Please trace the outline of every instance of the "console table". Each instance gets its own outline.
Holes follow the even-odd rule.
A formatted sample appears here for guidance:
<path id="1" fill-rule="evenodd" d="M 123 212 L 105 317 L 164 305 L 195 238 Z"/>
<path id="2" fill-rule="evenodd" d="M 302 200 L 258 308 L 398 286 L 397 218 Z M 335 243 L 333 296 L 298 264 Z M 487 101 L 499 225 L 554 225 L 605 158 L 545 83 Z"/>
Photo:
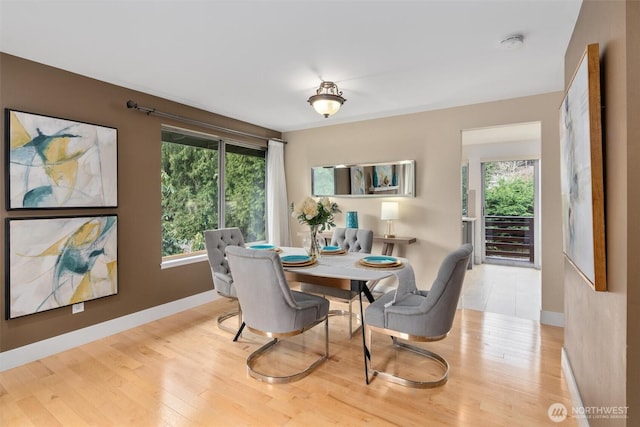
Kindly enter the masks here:
<path id="1" fill-rule="evenodd" d="M 374 236 L 373 241 L 379 243 L 383 243 L 382 252 L 383 255 L 391 256 L 392 255 L 395 244 L 410 244 L 416 242 L 416 237 L 400 237 L 398 236 L 394 237 Z"/>

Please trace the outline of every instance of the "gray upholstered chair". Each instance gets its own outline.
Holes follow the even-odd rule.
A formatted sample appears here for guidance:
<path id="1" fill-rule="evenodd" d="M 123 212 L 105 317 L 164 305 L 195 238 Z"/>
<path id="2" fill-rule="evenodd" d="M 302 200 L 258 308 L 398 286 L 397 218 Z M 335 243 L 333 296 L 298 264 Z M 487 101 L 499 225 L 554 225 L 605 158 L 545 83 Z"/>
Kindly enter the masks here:
<path id="1" fill-rule="evenodd" d="M 344 228 L 335 228 L 331 240 L 331 245 L 338 246 L 348 252 L 352 252 L 371 253 L 373 242 L 373 231 L 366 229 Z M 332 297 L 342 301 L 347 302 L 349 306 L 348 311 L 340 310 L 331 310 L 330 315 L 348 315 L 349 336 L 351 337 L 359 328 L 353 331 L 353 317 L 360 318 L 353 311 L 352 306 L 353 300 L 358 297 L 359 288 L 357 283 L 352 283 L 351 290 L 338 289 L 333 287 L 327 287 L 319 285 L 306 283 L 301 283 L 301 291 Z"/>
<path id="2" fill-rule="evenodd" d="M 331 240 L 331 245 L 339 246 L 346 251 L 351 252 L 371 253 L 373 242 L 373 234 L 372 230 L 365 229 L 345 228 L 335 228 Z"/>
<path id="3" fill-rule="evenodd" d="M 303 378 L 328 358 L 328 320 L 329 301 L 322 297 L 290 290 L 278 253 L 271 251 L 262 251 L 230 246 L 226 250 L 227 258 L 234 275 L 234 283 L 243 314 L 244 323 L 250 331 L 273 339 L 253 352 L 247 359 L 247 367 L 249 375 L 259 380 L 271 383 L 287 383 Z M 321 322 L 325 324 L 325 337 L 324 354 L 305 369 L 291 375 L 279 376 L 258 372 L 255 368 L 258 359 L 281 339 L 300 334 Z"/>
<path id="4" fill-rule="evenodd" d="M 419 388 L 429 388 L 443 385 L 448 380 L 449 364 L 442 356 L 422 348 L 398 341 L 398 339 L 420 342 L 436 341 L 445 338 L 451 329 L 455 315 L 469 259 L 472 252 L 472 245 L 465 244 L 445 257 L 430 290 L 424 291 L 417 289 L 413 275 L 407 280 L 401 280 L 396 291 L 390 291 L 369 305 L 365 311 L 366 347 L 371 355 L 372 332 L 378 332 L 392 337 L 394 347 L 409 350 L 433 360 L 438 363 L 444 372 L 439 379 L 431 381 L 418 381 L 397 376 L 390 373 L 372 369 L 373 375 L 402 385 Z M 369 381 L 367 355 L 365 349 L 365 371 L 367 382 Z"/>
<path id="5" fill-rule="evenodd" d="M 225 248 L 228 246 L 237 246 L 244 247 L 244 238 L 239 228 L 221 228 L 223 229 L 208 230 L 204 232 L 205 242 L 206 249 L 213 279 L 214 287 L 218 294 L 224 297 L 238 301 L 232 276 L 225 254 Z M 221 315 L 217 318 L 217 323 L 220 328 L 229 332 L 236 333 L 235 341 L 237 339 L 242 322 L 242 315 L 240 307 L 238 309 Z M 224 325 L 223 322 L 234 316 L 238 316 L 238 328 L 234 330 Z"/>

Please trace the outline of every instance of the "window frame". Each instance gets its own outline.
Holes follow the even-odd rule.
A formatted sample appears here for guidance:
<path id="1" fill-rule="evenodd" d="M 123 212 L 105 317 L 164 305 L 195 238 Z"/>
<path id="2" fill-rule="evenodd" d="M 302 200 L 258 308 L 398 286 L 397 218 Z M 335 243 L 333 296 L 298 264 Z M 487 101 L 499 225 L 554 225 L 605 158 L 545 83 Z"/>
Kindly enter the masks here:
<path id="1" fill-rule="evenodd" d="M 217 202 L 218 216 L 218 223 L 217 228 L 224 228 L 226 225 L 226 212 L 225 208 L 226 200 L 226 161 L 227 145 L 246 148 L 258 151 L 264 151 L 265 167 L 265 237 L 267 233 L 266 225 L 267 185 L 267 167 L 268 147 L 263 145 L 229 139 L 224 139 L 212 134 L 192 130 L 171 125 L 161 124 L 161 134 L 166 131 L 191 135 L 195 137 L 208 139 L 214 141 L 218 144 L 218 160 L 217 164 L 218 182 L 218 198 Z M 193 251 L 193 252 L 161 256 L 161 269 L 171 268 L 201 262 L 208 261 L 206 250 Z M 162 226 L 161 228 L 160 238 L 162 242 Z M 164 142 L 161 137 L 161 144 Z M 174 144 L 180 144 L 175 141 Z"/>

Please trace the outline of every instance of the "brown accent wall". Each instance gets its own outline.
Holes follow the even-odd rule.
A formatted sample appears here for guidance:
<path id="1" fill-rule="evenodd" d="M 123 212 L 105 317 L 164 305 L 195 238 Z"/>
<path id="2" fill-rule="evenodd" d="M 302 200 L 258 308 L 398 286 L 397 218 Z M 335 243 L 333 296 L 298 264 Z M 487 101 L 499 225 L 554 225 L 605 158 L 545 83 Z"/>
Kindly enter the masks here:
<path id="1" fill-rule="evenodd" d="M 636 249 L 640 232 L 634 217 L 640 206 L 640 191 L 636 188 L 640 178 L 640 171 L 637 166 L 640 159 L 640 94 L 638 76 L 640 71 L 639 52 L 640 3 L 636 1 L 602 1 L 584 0 L 565 58 L 565 86 L 569 82 L 587 44 L 600 43 L 604 137 L 607 258 L 608 293 L 594 292 L 569 262 L 565 262 L 565 348 L 585 406 L 629 406 L 631 418 L 611 420 L 594 418 L 590 420 L 591 425 L 638 425 L 638 417 L 634 414 L 638 409 L 638 379 L 639 341 L 637 325 L 640 311 L 638 283 L 640 272 Z"/>
<path id="2" fill-rule="evenodd" d="M 632 363 L 627 363 L 627 402 L 630 418 L 627 425 L 640 425 L 640 362 L 640 316 L 640 263 L 637 258 L 640 253 L 640 221 L 637 221 L 637 214 L 640 210 L 640 171 L 638 167 L 640 161 L 640 1 L 629 1 L 626 6 L 627 52 L 627 84 L 627 135 L 628 195 L 627 215 L 631 219 L 628 221 L 627 238 L 628 281 L 627 290 L 627 360 Z"/>
<path id="3" fill-rule="evenodd" d="M 278 132 L 190 107 L 174 102 L 106 83 L 9 55 L 0 53 L 0 107 L 18 110 L 114 127 L 118 129 L 118 175 L 119 207 L 115 209 L 103 209 L 56 211 L 56 215 L 67 215 L 99 213 L 118 213 L 118 249 L 119 295 L 86 302 L 84 312 L 72 316 L 71 306 L 10 320 L 4 320 L 5 295 L 0 296 L 0 306 L 3 311 L 0 322 L 0 351 L 5 351 L 71 331 L 210 290 L 213 286 L 208 263 L 204 262 L 162 270 L 161 265 L 160 134 L 161 123 L 213 134 L 212 130 L 144 114 L 126 107 L 127 100 L 131 99 L 141 105 L 223 127 L 267 137 L 281 137 Z M 0 234 L 5 242 L 4 220 L 8 217 L 39 216 L 51 215 L 51 212 L 26 211 L 6 211 L 4 197 L 0 197 Z M 5 151 L 1 150 L 0 157 L 2 188 L 4 192 Z M 4 244 L 0 261 L 0 275 L 5 276 Z M 243 139 L 218 132 L 218 136 L 238 140 Z M 3 136 L 5 123 L 2 119 L 0 127 Z"/>

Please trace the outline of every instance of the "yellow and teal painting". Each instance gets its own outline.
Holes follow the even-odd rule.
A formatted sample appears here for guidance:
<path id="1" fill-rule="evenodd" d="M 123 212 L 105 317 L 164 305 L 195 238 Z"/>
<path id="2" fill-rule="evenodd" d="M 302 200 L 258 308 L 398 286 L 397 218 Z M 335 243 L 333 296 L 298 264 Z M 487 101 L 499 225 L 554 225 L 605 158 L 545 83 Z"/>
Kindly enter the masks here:
<path id="1" fill-rule="evenodd" d="M 7 219 L 7 257 L 8 281 L 7 318 L 14 318 L 103 297 L 116 294 L 118 290 L 117 269 L 117 215 L 101 215 L 86 217 L 75 217 Z"/>
<path id="2" fill-rule="evenodd" d="M 9 182 L 8 209 L 37 209 L 93 207 L 117 207 L 117 130 L 113 128 L 6 109 L 9 136 L 8 159 Z"/>

